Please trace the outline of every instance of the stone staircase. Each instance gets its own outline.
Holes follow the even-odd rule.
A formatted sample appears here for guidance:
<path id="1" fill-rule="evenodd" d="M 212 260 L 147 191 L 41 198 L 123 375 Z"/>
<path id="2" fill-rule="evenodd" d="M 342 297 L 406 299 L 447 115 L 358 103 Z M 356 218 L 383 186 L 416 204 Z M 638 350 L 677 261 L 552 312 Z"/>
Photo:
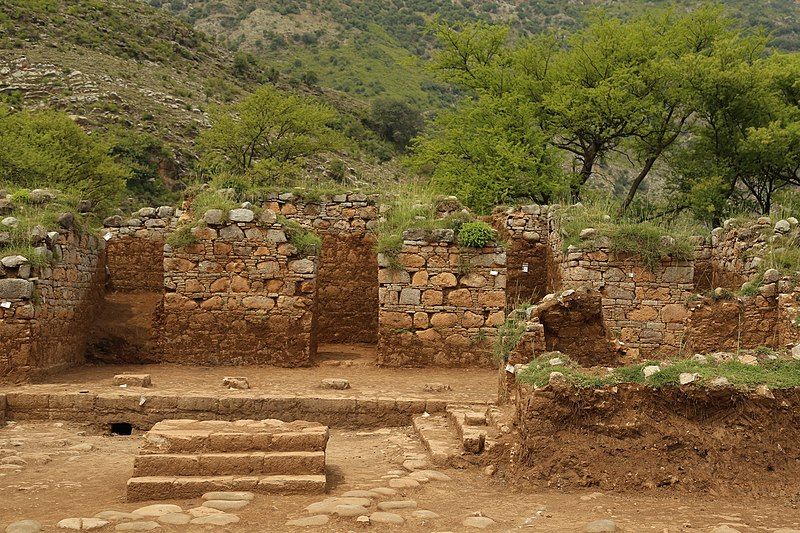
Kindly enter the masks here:
<path id="1" fill-rule="evenodd" d="M 428 452 L 432 463 L 440 466 L 463 467 L 481 462 L 481 456 L 495 446 L 505 424 L 505 416 L 501 410 L 494 406 L 478 405 L 450 405 L 443 413 L 431 415 L 426 414 L 413 417 L 413 427 Z"/>
<path id="2" fill-rule="evenodd" d="M 133 476 L 127 483 L 127 497 L 129 501 L 193 498 L 211 491 L 244 491 L 279 494 L 303 494 L 324 493 L 326 488 L 325 451 L 328 439 L 328 428 L 320 424 L 299 421 L 288 423 L 275 420 L 204 421 L 186 420 L 166 420 L 156 424 L 146 435 L 139 455 L 135 458 Z"/>

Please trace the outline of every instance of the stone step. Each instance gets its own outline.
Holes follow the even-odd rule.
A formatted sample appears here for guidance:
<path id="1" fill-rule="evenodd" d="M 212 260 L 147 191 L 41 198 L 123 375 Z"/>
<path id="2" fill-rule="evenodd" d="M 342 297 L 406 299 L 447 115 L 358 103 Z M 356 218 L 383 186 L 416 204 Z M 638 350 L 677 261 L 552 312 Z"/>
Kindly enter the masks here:
<path id="1" fill-rule="evenodd" d="M 163 476 L 206 476 L 239 475 L 296 474 L 325 474 L 325 453 L 321 451 L 293 451 L 291 452 L 262 452 L 199 454 L 152 454 L 138 455 L 134 462 L 134 477 Z"/>
<path id="2" fill-rule="evenodd" d="M 446 413 L 462 443 L 463 450 L 470 453 L 479 454 L 484 450 L 486 439 L 490 429 L 487 425 L 487 414 L 486 410 L 478 411 L 468 407 L 448 407 Z"/>
<path id="3" fill-rule="evenodd" d="M 324 493 L 326 489 L 326 475 L 276 475 L 272 476 L 170 476 L 134 477 L 129 479 L 127 485 L 127 501 L 179 499 L 196 498 L 207 492 L 220 491 L 247 491 L 268 494 L 317 494 Z"/>
<path id="4" fill-rule="evenodd" d="M 298 422 L 285 423 L 275 420 L 265 420 L 261 421 L 245 420 L 233 422 L 217 421 L 167 420 L 156 424 L 145 436 L 140 454 L 200 454 L 238 452 L 325 451 L 329 433 L 327 427 L 316 423 Z"/>
<path id="5" fill-rule="evenodd" d="M 413 426 L 416 433 L 428 451 L 432 463 L 439 466 L 461 466 L 460 458 L 463 453 L 463 449 L 455 432 L 450 425 L 446 416 L 441 414 L 426 416 L 419 415 L 413 418 Z"/>

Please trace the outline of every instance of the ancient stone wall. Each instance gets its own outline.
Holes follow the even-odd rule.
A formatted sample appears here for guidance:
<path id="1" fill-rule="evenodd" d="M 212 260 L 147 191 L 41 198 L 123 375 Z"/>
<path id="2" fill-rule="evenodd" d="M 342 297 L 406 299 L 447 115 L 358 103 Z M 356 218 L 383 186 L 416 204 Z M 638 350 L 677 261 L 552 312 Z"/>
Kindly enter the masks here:
<path id="1" fill-rule="evenodd" d="M 638 258 L 616 254 L 605 248 L 582 250 L 572 248 L 567 253 L 566 262 L 561 265 L 561 276 L 565 287 L 588 286 L 598 288 L 603 296 L 601 302 L 606 329 L 613 338 L 622 342 L 626 353 L 632 360 L 642 356 L 675 354 L 681 349 L 684 333 L 684 322 L 688 315 L 685 303 L 693 293 L 694 266 L 692 261 L 667 260 L 652 268 L 645 266 Z"/>
<path id="2" fill-rule="evenodd" d="M 162 291 L 164 274 L 163 263 L 163 249 L 168 234 L 174 230 L 177 221 L 174 208 L 167 206 L 156 208 L 142 208 L 129 218 L 118 216 L 110 217 L 104 221 L 109 236 L 107 246 L 107 262 L 109 277 L 109 289 L 114 291 L 131 292 Z"/>
<path id="3" fill-rule="evenodd" d="M 247 208 L 230 211 L 230 221 L 224 219 L 193 229 L 197 244 L 180 248 L 164 247 L 164 285 L 166 291 L 158 319 L 159 343 L 163 361 L 189 363 L 230 364 L 256 363 L 289 366 L 309 364 L 316 348 L 313 316 L 316 270 L 316 257 L 301 257 L 294 246 L 288 242 L 285 227 L 266 211 L 258 222 L 253 220 L 253 212 Z"/>
<path id="4" fill-rule="evenodd" d="M 548 220 L 549 206 L 527 205 L 520 208 L 504 209 L 498 210 L 492 214 L 492 223 L 501 239 L 508 242 L 507 251 L 507 304 L 510 309 L 522 302 L 537 302 L 551 291 L 552 278 L 548 275 L 553 265 L 553 257 L 549 245 L 549 235 Z"/>
<path id="5" fill-rule="evenodd" d="M 492 346 L 498 326 L 505 321 L 507 271 L 505 250 L 501 247 L 493 246 L 481 249 L 462 248 L 455 244 L 453 230 L 436 230 L 429 233 L 409 229 L 405 234 L 401 252 L 394 258 L 379 256 L 380 298 L 378 364 L 389 366 L 445 366 L 490 365 Z"/>
<path id="6" fill-rule="evenodd" d="M 39 245 L 39 250 L 52 260 L 50 264 L 41 267 L 33 266 L 20 256 L 3 257 L 0 273 L 0 374 L 15 378 L 53 371 L 83 362 L 88 332 L 95 315 L 103 284 L 104 272 L 103 241 L 92 235 L 73 231 L 49 232 Z"/>
<path id="7" fill-rule="evenodd" d="M 377 195 L 370 196 L 358 193 L 324 196 L 316 201 L 303 200 L 289 193 L 272 197 L 264 206 L 270 210 L 300 224 L 307 229 L 311 229 L 324 239 L 319 261 L 316 301 L 316 312 L 318 320 L 318 342 L 323 343 L 376 343 L 378 334 L 378 268 L 376 256 L 374 231 L 378 223 Z"/>

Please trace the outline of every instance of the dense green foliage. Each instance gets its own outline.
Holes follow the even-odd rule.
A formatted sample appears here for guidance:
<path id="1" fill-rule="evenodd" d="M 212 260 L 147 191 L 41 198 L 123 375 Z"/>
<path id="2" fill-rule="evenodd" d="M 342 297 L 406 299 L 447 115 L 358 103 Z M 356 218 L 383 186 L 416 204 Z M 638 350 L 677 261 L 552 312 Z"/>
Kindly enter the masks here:
<path id="1" fill-rule="evenodd" d="M 199 144 L 207 165 L 214 172 L 230 172 L 241 175 L 248 175 L 255 184 L 275 184 L 296 174 L 303 158 L 335 147 L 339 138 L 329 126 L 337 116 L 327 107 L 297 95 L 284 93 L 267 84 L 237 104 L 213 108 L 212 113 L 212 127 L 201 135 Z"/>
<path id="2" fill-rule="evenodd" d="M 516 378 L 521 382 L 540 387 L 547 384 L 551 372 L 561 372 L 570 383 L 579 388 L 600 387 L 625 383 L 639 383 L 655 388 L 679 385 L 679 377 L 681 373 L 699 374 L 699 386 L 716 377 L 726 377 L 734 387 L 746 388 L 764 385 L 773 388 L 791 388 L 800 386 L 800 361 L 790 360 L 765 360 L 756 365 L 750 365 L 734 360 L 717 363 L 710 362 L 704 363 L 693 360 L 677 359 L 666 363 L 648 362 L 616 368 L 611 372 L 586 370 L 580 368 L 563 355 L 558 357 L 566 361 L 564 365 L 549 365 L 549 357 L 545 356 L 533 360 Z M 644 367 L 657 364 L 662 369 L 647 379 L 643 372 Z"/>
<path id="3" fill-rule="evenodd" d="M 437 31 L 442 48 L 430 63 L 433 70 L 467 94 L 455 111 L 441 114 L 427 133 L 416 142 L 413 162 L 442 192 L 454 192 L 469 206 L 482 212 L 496 204 L 522 198 L 548 203 L 559 191 L 569 190 L 573 200 L 579 199 L 586 188 L 600 185 L 598 170 L 602 163 L 617 157 L 616 165 L 634 171 L 619 209 L 624 214 L 634 202 L 639 191 L 651 181 L 654 168 L 670 178 L 665 185 L 672 194 L 661 198 L 662 208 L 675 212 L 692 209 L 701 220 L 718 221 L 723 215 L 751 204 L 758 212 L 769 213 L 772 194 L 784 187 L 800 184 L 800 111 L 797 84 L 800 56 L 766 50 L 762 36 L 741 34 L 719 9 L 699 9 L 691 13 L 655 12 L 626 21 L 597 15 L 585 29 L 575 32 L 563 43 L 551 35 L 511 42 L 507 28 L 478 23 L 458 29 L 442 24 Z"/>
<path id="4" fill-rule="evenodd" d="M 92 208 L 100 214 L 116 206 L 130 173 L 110 156 L 110 146 L 105 140 L 88 135 L 65 114 L 49 111 L 12 113 L 0 106 L 0 146 L 4 147 L 0 153 L 0 182 L 10 183 L 18 187 L 39 188 L 51 187 L 68 192 L 92 203 Z"/>

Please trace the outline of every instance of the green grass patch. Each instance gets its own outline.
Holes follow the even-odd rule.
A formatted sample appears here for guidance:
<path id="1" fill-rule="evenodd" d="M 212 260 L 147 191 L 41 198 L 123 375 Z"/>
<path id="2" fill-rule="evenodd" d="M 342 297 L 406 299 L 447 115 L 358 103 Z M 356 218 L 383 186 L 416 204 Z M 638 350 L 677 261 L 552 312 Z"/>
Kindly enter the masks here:
<path id="1" fill-rule="evenodd" d="M 312 231 L 305 228 L 297 222 L 278 215 L 278 222 L 282 224 L 288 240 L 297 250 L 300 255 L 310 256 L 319 254 L 322 246 L 322 239 Z"/>
<path id="2" fill-rule="evenodd" d="M 460 227 L 458 233 L 458 241 L 461 246 L 476 248 L 481 248 L 485 247 L 496 240 L 496 232 L 488 223 L 481 221 L 463 223 Z"/>
<path id="3" fill-rule="evenodd" d="M 222 211 L 226 217 L 229 211 L 240 207 L 232 197 L 215 190 L 208 190 L 198 193 L 191 201 L 191 211 L 196 218 L 202 218 L 207 211 L 214 209 L 218 209 Z"/>
<path id="4" fill-rule="evenodd" d="M 735 360 L 718 363 L 704 363 L 693 360 L 674 360 L 664 363 L 650 361 L 617 368 L 610 373 L 604 369 L 582 369 L 562 355 L 565 365 L 549 365 L 550 356 L 545 355 L 532 361 L 517 377 L 519 382 L 541 387 L 547 384 L 551 372 L 561 372 L 570 383 L 579 388 L 598 387 L 628 383 L 644 384 L 655 389 L 670 386 L 678 386 L 680 373 L 696 373 L 700 376 L 699 386 L 717 377 L 726 377 L 735 388 L 752 388 L 762 384 L 772 388 L 787 388 L 800 387 L 800 361 L 792 360 L 763 360 L 757 365 L 748 365 Z M 643 370 L 647 365 L 660 365 L 661 370 L 648 378 L 644 377 Z"/>
<path id="5" fill-rule="evenodd" d="M 606 241 L 611 251 L 618 254 L 627 254 L 639 257 L 648 268 L 653 269 L 663 261 L 669 259 L 688 260 L 694 257 L 694 247 L 690 240 L 690 236 L 707 233 L 707 229 L 682 219 L 669 221 L 650 222 L 619 216 L 617 203 L 613 200 L 588 198 L 585 203 L 568 206 L 561 210 L 560 224 L 564 249 L 573 246 L 596 248 L 602 241 Z M 597 232 L 592 236 L 584 240 L 580 236 L 581 231 L 588 228 L 594 228 Z"/>
<path id="6" fill-rule="evenodd" d="M 195 224 L 188 224 L 186 225 L 181 225 L 167 237 L 166 242 L 175 249 L 179 249 L 195 245 L 200 241 L 193 233 L 192 230 L 195 226 Z"/>

